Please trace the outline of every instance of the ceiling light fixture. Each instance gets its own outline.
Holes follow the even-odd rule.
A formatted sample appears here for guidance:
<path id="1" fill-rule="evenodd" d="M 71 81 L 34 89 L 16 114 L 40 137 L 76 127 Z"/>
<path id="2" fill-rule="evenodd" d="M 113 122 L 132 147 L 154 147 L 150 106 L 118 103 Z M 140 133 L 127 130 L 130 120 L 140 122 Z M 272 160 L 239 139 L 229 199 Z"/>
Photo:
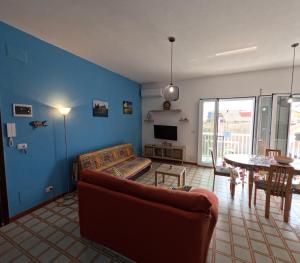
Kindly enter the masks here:
<path id="1" fill-rule="evenodd" d="M 162 89 L 162 95 L 165 99 L 167 101 L 174 101 L 178 100 L 179 96 L 179 87 L 173 84 L 173 43 L 175 42 L 175 38 L 173 37 L 169 37 L 168 39 L 171 44 L 171 65 L 170 84 Z"/>
<path id="2" fill-rule="evenodd" d="M 294 76 L 295 60 L 295 51 L 297 46 L 298 48 L 299 43 L 295 43 L 290 46 L 293 48 L 293 59 L 292 70 L 291 85 L 290 95 L 288 99 L 288 103 L 292 103 L 293 101 L 293 86 Z"/>
<path id="3" fill-rule="evenodd" d="M 257 46 L 253 46 L 251 47 L 250 47 L 239 49 L 232 50 L 216 53 L 215 56 L 224 56 L 240 54 L 246 53 L 250 52 L 255 51 L 259 48 Z"/>

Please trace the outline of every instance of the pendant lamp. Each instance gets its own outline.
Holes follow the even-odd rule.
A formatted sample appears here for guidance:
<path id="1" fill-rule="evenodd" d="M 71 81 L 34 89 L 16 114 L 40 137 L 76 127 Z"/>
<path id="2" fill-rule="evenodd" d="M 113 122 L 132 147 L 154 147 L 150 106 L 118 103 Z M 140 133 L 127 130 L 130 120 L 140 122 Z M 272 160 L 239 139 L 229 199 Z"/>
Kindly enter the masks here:
<path id="1" fill-rule="evenodd" d="M 166 101 L 175 101 L 179 99 L 179 87 L 173 84 L 173 43 L 175 42 L 175 38 L 173 37 L 169 37 L 168 39 L 171 45 L 171 71 L 170 84 L 162 89 L 162 95 Z"/>
<path id="2" fill-rule="evenodd" d="M 290 95 L 288 99 L 288 103 L 292 103 L 293 101 L 293 86 L 294 76 L 295 60 L 295 51 L 297 46 L 298 48 L 299 43 L 295 43 L 290 46 L 293 48 L 293 60 L 292 71 L 291 86 Z"/>

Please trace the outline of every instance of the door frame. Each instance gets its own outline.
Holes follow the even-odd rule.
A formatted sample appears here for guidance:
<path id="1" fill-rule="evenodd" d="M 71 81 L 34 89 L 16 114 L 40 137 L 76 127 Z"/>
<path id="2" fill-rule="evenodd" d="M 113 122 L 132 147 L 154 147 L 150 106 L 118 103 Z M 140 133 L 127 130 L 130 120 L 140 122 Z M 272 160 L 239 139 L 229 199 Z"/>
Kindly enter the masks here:
<path id="1" fill-rule="evenodd" d="M 271 100 L 271 105 L 270 112 L 271 118 L 270 127 L 268 131 L 269 137 L 267 144 L 267 148 L 270 148 L 271 140 L 272 121 L 273 115 L 273 96 L 271 95 L 260 95 L 256 97 L 256 103 L 255 117 L 255 121 L 254 130 L 253 132 L 255 137 L 254 140 L 252 153 L 256 154 L 258 149 L 258 131 L 260 127 L 261 121 L 261 115 L 259 112 L 261 105 L 261 99 L 265 97 L 270 98 Z"/>
<path id="2" fill-rule="evenodd" d="M 203 166 L 210 166 L 210 164 L 208 163 L 204 163 L 201 161 L 202 153 L 202 132 L 203 112 L 203 108 L 202 106 L 204 101 L 215 101 L 215 105 L 214 126 L 214 133 L 213 152 L 216 157 L 217 151 L 218 122 L 219 114 L 219 101 L 222 100 L 228 100 L 249 99 L 253 99 L 254 103 L 253 111 L 253 115 L 252 132 L 251 130 L 252 137 L 252 141 L 251 150 L 252 154 L 254 150 L 254 143 L 255 131 L 256 119 L 257 101 L 258 101 L 256 96 L 241 96 L 239 97 L 229 97 L 207 98 L 201 98 L 199 101 L 199 110 L 198 121 L 199 119 L 198 128 L 198 147 L 197 160 L 197 164 Z"/>
<path id="3" fill-rule="evenodd" d="M 9 223 L 9 212 L 8 205 L 7 192 L 6 181 L 5 166 L 4 153 L 3 134 L 2 130 L 3 126 L 1 116 L 1 111 L 0 114 L 0 125 L 1 123 L 0 132 L 0 149 L 1 153 L 0 154 L 0 226 L 2 226 Z"/>
<path id="4" fill-rule="evenodd" d="M 203 127 L 202 123 L 203 117 L 203 103 L 204 101 L 208 101 L 215 102 L 214 113 L 214 128 L 213 135 L 214 139 L 213 144 L 213 150 L 214 156 L 216 155 L 217 141 L 216 139 L 218 127 L 218 118 L 215 117 L 215 116 L 218 111 L 218 99 L 216 98 L 210 98 L 206 99 L 200 99 L 199 102 L 199 116 L 198 121 L 199 119 L 198 132 L 198 147 L 197 160 L 197 164 L 203 166 L 210 166 L 210 164 L 208 163 L 203 163 L 201 159 L 202 155 L 202 135 Z"/>

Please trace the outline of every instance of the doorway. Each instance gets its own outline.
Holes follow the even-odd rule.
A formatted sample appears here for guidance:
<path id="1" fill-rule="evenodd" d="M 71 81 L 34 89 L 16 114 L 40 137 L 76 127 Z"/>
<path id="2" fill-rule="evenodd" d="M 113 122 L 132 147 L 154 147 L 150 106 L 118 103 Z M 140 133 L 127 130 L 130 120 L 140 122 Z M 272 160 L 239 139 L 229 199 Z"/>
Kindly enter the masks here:
<path id="1" fill-rule="evenodd" d="M 200 100 L 199 109 L 199 126 L 198 155 L 198 164 L 203 165 L 207 165 L 211 164 L 211 150 L 213 151 L 218 161 L 222 160 L 225 154 L 235 153 L 236 154 L 251 154 L 253 145 L 253 134 L 255 106 L 255 100 L 254 96 L 249 98 L 212 99 L 206 99 Z"/>
<path id="2" fill-rule="evenodd" d="M 0 121 L 1 125 L 0 130 L 0 226 L 2 226 L 9 223 L 9 219 L 8 204 L 7 195 L 6 182 L 5 169 L 3 145 L 3 139 L 2 126 L 1 113 L 0 115 Z"/>

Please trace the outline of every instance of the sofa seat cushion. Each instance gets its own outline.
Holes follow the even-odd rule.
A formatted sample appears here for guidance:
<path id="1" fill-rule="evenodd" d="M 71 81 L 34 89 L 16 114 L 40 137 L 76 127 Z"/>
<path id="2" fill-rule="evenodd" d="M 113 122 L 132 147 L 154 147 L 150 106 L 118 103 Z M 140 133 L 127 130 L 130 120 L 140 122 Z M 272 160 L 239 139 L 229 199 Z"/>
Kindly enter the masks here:
<path id="1" fill-rule="evenodd" d="M 193 212 L 194 211 L 200 211 L 209 215 L 211 206 L 212 205 L 207 197 L 205 190 L 203 194 L 198 192 L 192 192 L 176 191 L 168 189 L 153 186 L 149 185 L 145 185 L 131 180 L 122 179 L 118 177 L 102 173 L 96 172 L 92 170 L 83 170 L 81 180 L 85 182 L 103 187 L 110 190 L 122 193 L 140 198 L 146 200 L 171 206 L 179 209 Z"/>
<path id="2" fill-rule="evenodd" d="M 116 168 L 120 173 L 122 178 L 128 178 L 135 175 L 141 171 L 145 168 L 151 165 L 151 160 L 146 158 L 138 157 L 134 156 L 127 160 L 117 164 L 115 166 L 107 168 L 103 170 L 102 169 L 103 173 L 114 175 L 114 168 Z"/>

